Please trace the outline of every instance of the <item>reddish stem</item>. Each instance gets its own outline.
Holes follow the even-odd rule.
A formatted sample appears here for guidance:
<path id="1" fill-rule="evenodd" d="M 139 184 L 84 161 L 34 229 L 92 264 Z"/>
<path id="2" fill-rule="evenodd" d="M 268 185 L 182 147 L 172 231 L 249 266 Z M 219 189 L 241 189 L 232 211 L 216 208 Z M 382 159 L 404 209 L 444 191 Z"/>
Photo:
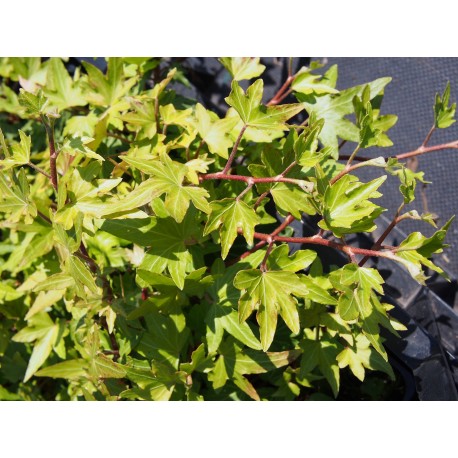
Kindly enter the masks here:
<path id="1" fill-rule="evenodd" d="M 288 88 L 291 83 L 294 79 L 294 76 L 288 76 L 288 77 L 285 82 L 273 97 L 267 104 L 267 106 L 275 105 L 279 103 L 280 99 Z"/>
<path id="2" fill-rule="evenodd" d="M 231 265 L 246 257 L 255 252 L 267 244 L 267 240 L 262 240 L 257 243 L 254 247 L 244 253 L 234 260 L 227 264 Z M 284 220 L 269 236 L 274 237 L 286 228 L 295 218 L 290 214 L 284 219 Z"/>
<path id="3" fill-rule="evenodd" d="M 253 184 L 260 183 L 271 183 L 284 182 L 294 184 L 304 181 L 296 179 L 284 177 L 281 175 L 274 177 L 261 177 L 257 178 L 249 176 L 226 174 L 223 172 L 219 172 L 217 173 L 200 175 L 200 181 L 209 180 L 225 180 L 242 181 L 248 183 L 248 184 L 253 183 Z"/>
<path id="4" fill-rule="evenodd" d="M 248 125 L 244 125 L 233 147 L 232 151 L 224 168 L 222 172 L 222 174 L 227 174 L 227 173 L 230 169 L 233 161 L 237 152 L 238 147 L 245 131 Z"/>
<path id="5" fill-rule="evenodd" d="M 271 241 L 276 242 L 296 243 L 305 244 L 316 244 L 331 247 L 350 255 L 355 254 L 367 256 L 375 256 L 379 257 L 392 258 L 393 256 L 392 252 L 384 252 L 353 247 L 327 240 L 317 235 L 310 237 L 293 237 L 275 236 L 254 232 L 254 238 L 265 241 L 267 244 Z"/>
<path id="6" fill-rule="evenodd" d="M 390 224 L 388 226 L 383 233 L 374 244 L 371 249 L 374 250 L 379 250 L 382 246 L 383 242 L 400 220 L 399 215 L 401 211 L 404 206 L 404 204 L 402 204 L 398 209 Z M 366 263 L 369 258 L 370 257 L 366 255 L 360 262 L 359 265 L 361 268 Z M 391 248 L 396 250 L 396 247 Z"/>

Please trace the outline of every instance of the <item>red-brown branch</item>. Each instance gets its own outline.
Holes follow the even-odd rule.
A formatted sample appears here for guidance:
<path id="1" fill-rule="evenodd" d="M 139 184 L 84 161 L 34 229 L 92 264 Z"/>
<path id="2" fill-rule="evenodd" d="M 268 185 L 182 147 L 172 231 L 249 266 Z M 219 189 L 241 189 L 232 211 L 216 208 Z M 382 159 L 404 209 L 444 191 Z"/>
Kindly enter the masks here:
<path id="1" fill-rule="evenodd" d="M 222 172 L 223 174 L 227 174 L 227 173 L 230 169 L 233 161 L 237 152 L 238 147 L 240 143 L 244 133 L 247 127 L 248 126 L 244 125 L 241 130 L 232 150 L 227 162 Z"/>
<path id="2" fill-rule="evenodd" d="M 308 244 L 315 244 L 334 248 L 347 254 L 348 255 L 357 255 L 382 257 L 389 258 L 393 258 L 393 253 L 390 251 L 380 251 L 364 249 L 350 246 L 328 240 L 318 235 L 307 237 L 296 237 L 272 236 L 272 235 L 255 232 L 254 234 L 254 238 L 265 241 L 265 243 L 270 243 L 270 241 L 277 242 Z"/>
<path id="3" fill-rule="evenodd" d="M 267 239 L 259 242 L 252 248 L 244 253 L 234 260 L 230 261 L 227 265 L 231 265 L 257 251 L 265 245 L 267 244 Z M 284 220 L 269 236 L 274 237 L 277 235 L 287 227 L 288 227 L 291 222 L 296 219 L 289 213 Z"/>
<path id="4" fill-rule="evenodd" d="M 267 183 L 271 183 L 284 182 L 294 184 L 304 183 L 304 180 L 289 178 L 279 175 L 275 177 L 257 177 L 259 178 L 248 176 L 227 174 L 223 172 L 221 172 L 210 174 L 200 175 L 200 181 L 211 180 L 225 180 L 242 181 L 248 184 Z"/>
<path id="5" fill-rule="evenodd" d="M 267 106 L 270 106 L 278 104 L 281 100 L 281 98 L 287 90 L 289 86 L 292 82 L 294 80 L 295 76 L 288 76 L 288 77 L 285 82 L 273 97 L 267 104 Z"/>

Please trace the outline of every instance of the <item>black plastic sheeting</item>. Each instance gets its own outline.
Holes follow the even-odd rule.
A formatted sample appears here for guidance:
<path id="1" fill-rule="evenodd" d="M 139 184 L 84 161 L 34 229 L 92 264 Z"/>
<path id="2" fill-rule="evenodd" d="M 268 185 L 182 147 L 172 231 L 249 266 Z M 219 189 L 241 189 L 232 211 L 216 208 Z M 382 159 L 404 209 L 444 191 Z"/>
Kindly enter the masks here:
<path id="1" fill-rule="evenodd" d="M 339 69 L 338 88 L 342 89 L 367 82 L 382 76 L 392 76 L 392 82 L 387 86 L 381 110 L 382 114 L 395 113 L 399 118 L 397 123 L 388 133 L 394 144 L 392 148 L 375 148 L 369 149 L 363 153 L 369 157 L 386 156 L 414 150 L 422 143 L 433 123 L 433 111 L 434 97 L 437 92 L 443 93 L 448 81 L 451 85 L 452 102 L 458 98 L 458 58 L 328 58 L 328 65 L 337 64 Z M 416 188 L 416 200 L 405 209 L 416 209 L 420 212 L 428 211 L 438 215 L 438 226 L 442 225 L 453 215 L 458 214 L 458 150 L 446 150 L 418 156 L 418 171 L 425 171 L 425 180 L 433 182 L 425 188 L 426 206 L 420 191 L 421 185 Z M 455 279 L 458 275 L 458 222 L 454 221 L 445 240 L 451 246 L 434 259 Z M 383 197 L 376 202 L 387 209 L 386 217 L 391 219 L 402 200 L 399 193 L 397 179 L 390 176 L 383 187 Z M 437 129 L 428 145 L 434 145 L 452 141 L 458 139 L 458 122 L 447 129 Z M 401 223 L 402 232 L 419 231 L 429 237 L 435 230 L 424 222 L 409 220 Z M 379 170 L 361 169 L 360 178 L 371 179 L 380 175 Z M 456 282 L 452 282 L 448 291 L 449 297 L 456 291 Z M 451 297 L 448 299 L 454 302 L 458 308 L 458 301 Z"/>

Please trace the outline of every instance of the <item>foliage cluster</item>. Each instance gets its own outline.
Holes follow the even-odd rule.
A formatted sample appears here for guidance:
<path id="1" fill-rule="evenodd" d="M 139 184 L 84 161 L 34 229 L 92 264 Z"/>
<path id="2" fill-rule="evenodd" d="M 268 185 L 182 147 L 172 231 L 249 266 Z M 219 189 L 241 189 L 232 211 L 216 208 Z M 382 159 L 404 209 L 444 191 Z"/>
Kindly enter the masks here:
<path id="1" fill-rule="evenodd" d="M 263 66 L 258 58 L 223 58 L 219 60 L 232 77 L 227 113 L 222 118 L 199 103 L 181 96 L 169 86 L 188 83 L 178 61 L 146 58 L 109 58 L 106 73 L 87 61 L 70 72 L 65 59 L 4 58 L 0 62 L 0 276 L 0 399 L 113 400 L 146 400 L 311 399 L 321 390 L 337 397 L 342 370 L 364 381 L 366 371 L 380 371 L 394 377 L 380 333 L 381 327 L 397 335 L 404 327 L 389 316 L 390 305 L 383 301 L 383 279 L 377 269 L 365 266 L 368 258 L 383 257 L 403 265 L 418 282 L 425 282 L 425 268 L 444 274 L 429 258 L 443 249 L 443 241 L 450 221 L 428 238 L 416 231 L 395 247 L 382 245 L 392 227 L 411 217 L 435 225 L 434 217 L 404 208 L 414 200 L 416 183 L 424 180 L 423 173 L 411 170 L 402 160 L 441 149 L 458 147 L 458 142 L 427 146 L 434 131 L 453 124 L 456 104 L 450 105 L 450 87 L 434 103 L 434 125 L 420 148 L 388 158 L 361 158 L 361 149 L 393 145 L 386 132 L 396 123 L 396 116 L 380 112 L 384 91 L 391 78 L 381 78 L 364 85 L 338 91 L 336 65 L 321 74 L 317 62 L 292 74 L 271 100 L 263 102 Z M 347 235 L 374 231 L 383 209 L 377 203 L 387 173 L 400 178 L 400 206 L 389 227 L 370 250 L 347 244 Z M 328 246 L 347 255 L 348 263 L 342 267 L 322 265 L 315 245 Z M 295 237 L 291 224 L 304 218 L 316 223 L 315 236 Z M 362 167 L 379 167 L 381 176 L 366 183 L 352 173 Z M 356 145 L 350 157 L 339 153 L 339 140 Z M 306 113 L 306 122 L 294 122 L 299 113 Z M 296 103 L 280 103 L 291 93 Z"/>

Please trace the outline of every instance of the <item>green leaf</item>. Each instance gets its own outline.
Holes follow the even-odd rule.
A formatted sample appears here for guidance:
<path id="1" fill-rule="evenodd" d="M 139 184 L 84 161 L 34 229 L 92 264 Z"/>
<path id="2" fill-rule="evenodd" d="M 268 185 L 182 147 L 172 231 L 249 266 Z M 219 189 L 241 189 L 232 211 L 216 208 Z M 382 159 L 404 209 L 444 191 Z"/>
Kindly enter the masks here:
<path id="1" fill-rule="evenodd" d="M 74 359 L 61 362 L 44 368 L 35 373 L 35 376 L 41 377 L 62 378 L 71 380 L 86 376 L 87 368 L 88 370 L 87 362 L 82 359 Z"/>
<path id="2" fill-rule="evenodd" d="M 337 157 L 338 153 L 338 138 L 349 141 L 359 142 L 359 130 L 346 116 L 351 114 L 354 110 L 353 103 L 353 97 L 361 95 L 366 85 L 361 85 L 341 91 L 339 94 L 329 94 L 318 96 L 314 94 L 305 95 L 300 93 L 296 94 L 299 101 L 303 103 L 306 110 L 310 116 L 324 120 L 324 126 L 320 133 L 319 138 L 325 147 L 331 147 L 333 157 Z M 370 98 L 371 100 L 384 91 L 384 87 L 391 81 L 391 78 L 381 78 L 369 83 L 368 83 L 370 90 Z"/>
<path id="3" fill-rule="evenodd" d="M 437 272 L 446 278 L 448 278 L 443 269 L 436 265 L 428 259 L 434 254 L 441 253 L 444 247 L 448 246 L 443 241 L 450 226 L 454 218 L 453 216 L 442 228 L 435 232 L 433 236 L 427 238 L 418 232 L 411 233 L 400 245 L 391 259 L 398 261 L 406 267 L 413 278 L 423 284 L 427 277 L 423 274 L 421 266 L 425 266 Z"/>
<path id="4" fill-rule="evenodd" d="M 178 224 L 175 220 L 171 218 L 157 219 L 154 224 L 147 233 L 150 241 L 148 244 L 152 247 L 147 251 L 139 267 L 141 269 L 152 272 L 161 273 L 167 268 L 175 284 L 182 290 L 184 286 L 186 273 L 192 270 L 193 261 L 192 256 L 187 246 L 195 242 L 199 236 L 199 227 L 196 223 L 196 218 L 194 212 L 189 212 L 186 216 L 182 223 Z"/>
<path id="5" fill-rule="evenodd" d="M 206 213 L 210 213 L 210 207 L 207 201 L 209 195 L 207 191 L 201 187 L 189 186 L 184 186 L 183 181 L 187 172 L 186 166 L 171 160 L 168 155 L 161 155 L 161 161 L 148 161 L 125 157 L 123 161 L 144 172 L 154 177 L 144 182 L 139 186 L 149 193 L 150 201 L 154 198 L 166 193 L 165 206 L 171 216 L 179 223 L 182 221 L 189 207 L 191 200 L 196 208 Z M 125 199 L 131 200 L 128 194 Z"/>
<path id="6" fill-rule="evenodd" d="M 293 272 L 279 271 L 272 271 L 264 272 L 252 269 L 238 272 L 234 279 L 234 286 L 244 292 L 239 302 L 239 318 L 241 322 L 245 321 L 251 314 L 255 310 L 257 310 L 257 320 L 260 327 L 261 342 L 263 350 L 267 351 L 273 340 L 277 324 L 277 316 L 279 313 L 293 333 L 297 334 L 300 330 L 299 319 L 297 308 L 297 300 L 291 295 L 304 289 L 297 276 Z"/>
<path id="7" fill-rule="evenodd" d="M 213 364 L 211 355 L 205 355 L 205 345 L 201 344 L 197 349 L 192 352 L 191 357 L 191 363 L 180 363 L 180 371 L 184 371 L 188 374 L 192 374 L 194 371 L 199 372 L 207 372 Z"/>
<path id="8" fill-rule="evenodd" d="M 357 94 L 353 99 L 353 102 L 356 119 L 356 123 L 360 130 L 359 137 L 359 147 L 364 148 L 373 146 L 386 147 L 393 146 L 392 142 L 385 133 L 389 129 L 396 123 L 397 117 L 393 115 L 379 117 L 379 110 L 372 107 L 370 99 L 370 87 L 366 86 L 359 98 Z M 381 103 L 379 98 L 376 103 L 379 104 Z"/>
<path id="9" fill-rule="evenodd" d="M 226 198 L 222 200 L 211 202 L 211 208 L 212 210 L 204 231 L 204 236 L 220 228 L 221 244 L 222 248 L 221 255 L 224 260 L 226 258 L 232 245 L 240 230 L 244 236 L 248 244 L 253 244 L 254 232 L 254 226 L 260 223 L 260 218 L 253 209 L 242 200 Z"/>
<path id="10" fill-rule="evenodd" d="M 213 284 L 208 290 L 211 300 L 205 320 L 207 326 L 206 339 L 208 350 L 211 353 L 217 350 L 223 338 L 224 330 L 249 347 L 257 350 L 261 350 L 261 344 L 249 326 L 246 322 L 240 323 L 237 312 L 233 307 L 237 307 L 240 296 L 240 291 L 233 286 L 233 279 L 237 272 L 244 269 L 248 266 L 255 267 L 261 262 L 264 256 L 264 250 L 258 250 L 232 266 L 226 268 L 220 259 L 212 269 L 215 280 Z M 223 271 L 217 270 L 218 263 Z"/>
<path id="11" fill-rule="evenodd" d="M 230 137 L 229 132 L 234 128 L 237 123 L 236 117 L 219 119 L 218 117 L 204 108 L 199 102 L 196 106 L 195 114 L 197 122 L 196 128 L 201 138 L 207 145 L 209 150 L 212 154 L 216 154 L 224 158 L 228 158 L 228 149 L 232 147 L 235 141 Z"/>
<path id="12" fill-rule="evenodd" d="M 120 364 L 117 363 L 108 357 L 102 354 L 98 354 L 91 363 L 92 365 L 91 371 L 93 371 L 96 377 L 105 378 L 124 378 L 127 373 L 126 369 Z"/>
<path id="13" fill-rule="evenodd" d="M 10 213 L 8 220 L 11 222 L 18 222 L 23 216 L 25 224 L 30 224 L 37 215 L 37 209 L 35 204 L 30 198 L 30 191 L 28 181 L 25 170 L 22 167 L 17 175 L 13 174 L 10 184 L 6 179 L 6 174 L 0 174 L 0 212 Z"/>
<path id="14" fill-rule="evenodd" d="M 122 58 L 108 58 L 107 74 L 105 75 L 95 66 L 85 61 L 83 65 L 88 75 L 88 82 L 87 86 L 88 90 L 88 101 L 93 104 L 99 106 L 112 106 L 123 96 L 127 93 L 136 82 L 136 78 L 125 79 L 124 75 Z"/>
<path id="15" fill-rule="evenodd" d="M 364 318 L 370 315 L 372 308 L 370 302 L 366 301 L 367 297 L 364 290 L 359 288 L 355 288 L 353 289 L 349 288 L 339 297 L 337 311 L 341 318 L 346 321 L 350 321 L 354 320 L 360 316 Z"/>
<path id="16" fill-rule="evenodd" d="M 313 277 L 305 275 L 301 275 L 300 278 L 301 282 L 305 285 L 306 291 L 305 297 L 317 303 L 327 305 L 337 305 L 337 300 L 325 289 L 320 286 Z"/>
<path id="17" fill-rule="evenodd" d="M 189 330 L 186 326 L 184 314 L 167 316 L 162 314 L 157 311 L 152 311 L 145 318 L 149 332 L 143 336 L 137 348 L 139 353 L 148 357 L 161 364 L 166 364 L 177 371 L 179 364 L 179 355 L 189 336 Z"/>
<path id="18" fill-rule="evenodd" d="M 329 85 L 327 79 L 323 78 L 319 75 L 312 74 L 307 68 L 307 70 L 299 73 L 294 79 L 291 85 L 292 90 L 304 94 L 335 94 L 339 92 L 331 85 Z"/>
<path id="19" fill-rule="evenodd" d="M 236 110 L 245 125 L 255 131 L 269 130 L 271 135 L 281 135 L 283 131 L 287 130 L 286 121 L 300 112 L 303 108 L 301 104 L 289 104 L 265 107 L 261 102 L 263 91 L 263 80 L 258 80 L 248 88 L 246 94 L 238 83 L 234 80 L 231 87 L 232 89 L 230 95 L 225 99 L 228 104 Z"/>
<path id="20" fill-rule="evenodd" d="M 394 158 L 390 158 L 388 161 L 386 170 L 392 175 L 398 177 L 401 183 L 400 188 L 399 188 L 404 198 L 404 203 L 407 204 L 412 202 L 415 198 L 415 191 L 417 180 L 423 183 L 429 183 L 424 180 L 424 172 L 415 172 L 409 168 L 405 166 L 405 164 L 398 162 L 398 160 Z"/>
<path id="21" fill-rule="evenodd" d="M 4 170 L 21 165 L 29 164 L 30 160 L 31 142 L 31 137 L 26 135 L 22 130 L 19 130 L 20 139 L 20 143 L 16 143 L 12 145 L 12 150 L 13 154 L 5 159 L 0 161 L 0 168 Z M 6 144 L 2 147 L 6 152 L 5 154 L 9 155 Z"/>
<path id="22" fill-rule="evenodd" d="M 393 381 L 395 378 L 394 374 L 388 362 L 387 362 L 377 353 L 371 348 L 369 340 L 364 335 L 360 334 L 356 337 L 355 344 L 355 348 L 347 347 L 337 355 L 336 359 L 340 369 L 344 368 L 348 366 L 352 372 L 360 381 L 364 381 L 365 375 L 365 368 L 373 370 L 379 370 L 388 374 Z"/>
<path id="23" fill-rule="evenodd" d="M 149 232 L 157 223 L 156 218 L 131 219 L 119 219 L 103 220 L 102 224 L 100 227 L 101 230 L 120 238 L 134 243 L 140 246 L 148 246 L 152 243 L 152 238 Z"/>
<path id="24" fill-rule="evenodd" d="M 313 167 L 324 159 L 329 154 L 329 150 L 324 149 L 320 151 L 317 151 L 319 142 L 318 139 L 320 133 L 324 125 L 324 120 L 318 120 L 314 122 L 309 121 L 309 125 L 305 128 L 294 144 L 294 149 L 296 160 L 301 166 L 308 167 Z"/>
<path id="25" fill-rule="evenodd" d="M 450 94 L 450 82 L 448 82 L 443 94 L 442 97 L 438 94 L 436 94 L 434 109 L 435 121 L 435 128 L 446 128 L 452 125 L 456 120 L 454 119 L 456 108 L 456 102 L 449 106 Z"/>
<path id="26" fill-rule="evenodd" d="M 25 107 L 28 113 L 34 115 L 39 116 L 44 113 L 44 111 L 48 103 L 48 100 L 40 89 L 36 95 L 26 91 L 24 89 L 20 89 L 20 94 L 18 100 L 21 106 Z"/>
<path id="27" fill-rule="evenodd" d="M 289 257 L 289 248 L 287 244 L 282 244 L 271 251 L 267 261 L 267 266 L 269 270 L 278 270 L 294 272 L 305 269 L 310 266 L 317 256 L 317 252 L 310 250 L 299 250 Z"/>
<path id="28" fill-rule="evenodd" d="M 52 105 L 56 106 L 60 110 L 75 106 L 85 106 L 87 103 L 78 84 L 74 82 L 68 73 L 61 59 L 52 57 L 48 63 L 47 80 L 45 90 L 46 95 Z"/>
<path id="29" fill-rule="evenodd" d="M 340 374 L 339 367 L 337 363 L 337 356 L 341 350 L 341 345 L 325 335 L 321 340 L 317 341 L 305 339 L 300 343 L 303 353 L 300 365 L 300 377 L 303 378 L 317 366 L 330 385 L 335 397 L 338 393 L 340 384 Z"/>
<path id="30" fill-rule="evenodd" d="M 342 268 L 333 272 L 329 277 L 330 281 L 336 289 L 343 292 L 338 299 L 337 311 L 341 318 L 346 321 L 351 321 L 359 318 L 364 319 L 370 316 L 373 310 L 373 306 L 371 298 L 373 297 L 373 291 L 383 295 L 383 289 L 382 284 L 385 282 L 376 269 L 360 267 L 355 264 L 348 264 Z"/>
<path id="31" fill-rule="evenodd" d="M 63 273 L 60 273 L 52 275 L 36 285 L 33 290 L 36 292 L 44 291 L 57 290 L 63 290 L 71 287 L 75 285 L 75 281 L 72 276 Z"/>
<path id="32" fill-rule="evenodd" d="M 372 203 L 367 199 L 380 197 L 381 195 L 377 190 L 386 179 L 386 176 L 375 179 L 368 183 L 360 183 L 356 177 L 349 175 L 344 175 L 343 177 L 327 189 L 324 196 L 324 210 L 323 214 L 324 220 L 320 223 L 320 227 L 331 230 L 338 237 L 344 234 L 358 232 L 368 232 L 373 231 L 376 227 L 373 222 L 375 218 L 379 216 L 382 211 L 382 208 Z"/>
<path id="33" fill-rule="evenodd" d="M 260 63 L 260 58 L 246 57 L 225 57 L 218 59 L 222 64 L 230 73 L 234 80 L 239 81 L 254 78 L 260 76 L 264 71 L 266 67 Z"/>
<path id="34" fill-rule="evenodd" d="M 269 191 L 278 209 L 285 214 L 291 213 L 296 219 L 301 219 L 303 212 L 312 215 L 317 212 L 313 204 L 311 192 L 313 188 L 313 184 L 309 181 L 298 179 L 297 185 L 283 182 L 275 183 L 257 184 L 258 193 Z M 254 177 L 274 177 L 280 175 L 295 160 L 293 151 L 289 154 L 280 155 L 275 151 L 269 152 L 264 150 L 261 155 L 261 159 L 264 165 L 252 164 L 248 168 Z M 298 168 L 288 173 L 288 178 L 294 178 L 299 177 Z"/>
<path id="35" fill-rule="evenodd" d="M 28 320 L 34 315 L 50 307 L 56 303 L 61 300 L 64 295 L 65 291 L 60 289 L 53 290 L 44 292 L 44 291 L 40 292 L 36 298 L 32 306 L 29 310 L 25 317 L 26 320 Z"/>
<path id="36" fill-rule="evenodd" d="M 66 262 L 66 266 L 70 275 L 74 278 L 76 282 L 87 287 L 91 292 L 96 293 L 98 292 L 98 289 L 94 279 L 90 271 L 83 263 L 80 259 L 75 256 L 71 255 Z"/>
<path id="37" fill-rule="evenodd" d="M 26 382 L 30 379 L 46 360 L 51 352 L 54 344 L 55 344 L 58 333 L 59 325 L 53 325 L 46 329 L 46 331 L 36 342 L 33 349 L 27 368 L 24 378 L 24 382 Z"/>

